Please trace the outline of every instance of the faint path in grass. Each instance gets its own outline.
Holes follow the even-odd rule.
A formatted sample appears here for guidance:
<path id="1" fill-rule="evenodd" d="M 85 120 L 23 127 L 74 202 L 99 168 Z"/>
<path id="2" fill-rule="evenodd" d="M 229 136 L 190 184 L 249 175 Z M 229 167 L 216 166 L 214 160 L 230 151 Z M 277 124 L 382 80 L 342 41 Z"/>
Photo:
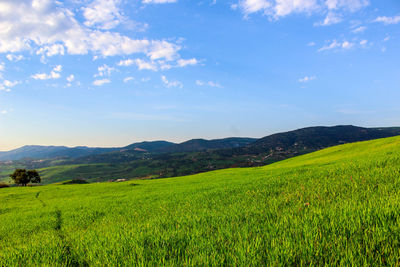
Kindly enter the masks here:
<path id="1" fill-rule="evenodd" d="M 54 229 L 56 232 L 61 241 L 62 257 L 62 262 L 68 266 L 89 266 L 89 264 L 85 261 L 80 261 L 72 252 L 72 248 L 70 244 L 66 238 L 64 233 L 62 230 L 63 221 L 62 218 L 62 213 L 60 209 L 56 208 L 55 215 L 56 223 L 55 221 Z M 39 197 L 41 193 L 41 191 L 40 191 L 36 193 L 35 198 L 41 203 L 43 207 L 46 207 L 46 203 L 40 198 Z"/>
<path id="2" fill-rule="evenodd" d="M 46 203 L 41 199 L 39 197 L 41 193 L 41 191 L 39 191 L 35 194 L 37 195 L 35 196 L 38 201 L 41 202 L 42 206 L 45 207 L 46 207 Z"/>
<path id="3" fill-rule="evenodd" d="M 83 258 L 83 261 L 78 258 L 73 252 L 73 249 L 70 244 L 66 238 L 64 233 L 62 230 L 63 221 L 62 218 L 62 214 L 61 210 L 57 208 L 55 212 L 56 221 L 55 224 L 54 229 L 57 233 L 57 234 L 61 241 L 62 256 L 62 260 L 66 265 L 67 266 L 89 266 L 89 265 Z"/>

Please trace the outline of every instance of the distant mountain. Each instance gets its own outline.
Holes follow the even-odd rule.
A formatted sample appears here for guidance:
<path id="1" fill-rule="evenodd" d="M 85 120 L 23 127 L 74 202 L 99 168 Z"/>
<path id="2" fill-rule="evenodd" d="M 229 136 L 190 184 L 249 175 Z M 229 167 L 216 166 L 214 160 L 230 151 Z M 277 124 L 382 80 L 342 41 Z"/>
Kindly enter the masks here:
<path id="1" fill-rule="evenodd" d="M 284 151 L 295 150 L 300 152 L 303 151 L 313 151 L 332 146 L 347 143 L 370 140 L 400 135 L 400 127 L 378 128 L 366 128 L 349 125 L 343 126 L 324 127 L 322 126 L 313 127 L 309 127 L 287 132 L 274 134 L 260 139 L 246 147 L 237 149 L 237 152 L 255 154 L 276 151 Z"/>
<path id="2" fill-rule="evenodd" d="M 0 152 L 0 161 L 16 160 L 29 159 L 39 159 L 62 158 L 70 158 L 72 159 L 97 155 L 106 154 L 113 152 L 135 151 L 140 152 L 151 152 L 163 149 L 173 145 L 175 145 L 175 143 L 164 141 L 145 141 L 147 142 L 134 143 L 125 147 L 107 148 L 94 148 L 82 146 L 75 147 L 57 146 L 46 146 L 32 145 L 24 146 L 20 148 L 4 152 Z"/>
<path id="3" fill-rule="evenodd" d="M 82 157 L 76 158 L 68 162 L 69 163 L 77 164 L 104 163 L 113 163 L 113 164 L 160 157 L 163 158 L 166 156 L 157 156 L 160 155 L 178 153 L 188 153 L 204 151 L 212 151 L 227 148 L 238 148 L 252 143 L 258 139 L 251 138 L 237 138 L 229 138 L 209 140 L 201 139 L 193 139 L 179 144 L 175 144 L 170 142 L 162 141 L 144 142 L 132 144 L 113 152 L 101 154 L 90 155 Z"/>
<path id="4" fill-rule="evenodd" d="M 117 150 L 119 148 L 93 148 L 81 146 L 72 148 L 63 146 L 46 146 L 28 145 L 20 148 L 9 151 L 4 152 L 0 152 L 0 160 L 6 161 L 7 160 L 35 159 L 41 159 L 54 158 L 65 157 L 74 158 L 81 157 L 89 155 L 106 153 Z"/>
<path id="5" fill-rule="evenodd" d="M 122 149 L 127 149 L 131 150 L 132 149 L 137 151 L 141 151 L 152 152 L 161 150 L 176 145 L 175 143 L 164 141 L 144 141 L 146 142 L 135 143 L 127 146 Z"/>
<path id="6" fill-rule="evenodd" d="M 248 138 L 230 137 L 232 138 L 216 139 L 212 140 L 198 139 L 194 139 L 178 144 L 166 147 L 162 149 L 157 150 L 157 152 L 170 153 L 192 152 L 201 151 L 220 149 L 235 148 L 246 146 L 258 140 L 254 138 Z"/>
<path id="7" fill-rule="evenodd" d="M 318 127 L 311 127 L 270 135 L 260 139 L 244 138 L 229 138 L 213 140 L 195 139 L 178 144 L 161 141 L 136 143 L 122 148 L 106 149 L 106 153 L 102 153 L 102 148 L 89 148 L 81 147 L 75 148 L 28 146 L 13 151 L 0 153 L 0 158 L 34 157 L 43 158 L 54 156 L 63 156 L 70 157 L 62 160 L 26 161 L 14 162 L 20 166 L 26 166 L 26 168 L 38 168 L 47 180 L 49 182 L 55 179 L 89 179 L 93 181 L 103 181 L 108 179 L 125 178 L 131 179 L 145 177 L 159 178 L 185 175 L 232 167 L 243 167 L 260 166 L 325 148 L 346 143 L 370 140 L 400 135 L 400 128 L 362 128 L 364 127 L 348 126 Z M 13 166 L 3 165 L 11 170 Z M 76 156 L 87 153 L 83 156 Z M 65 169 L 66 165 L 71 166 Z"/>

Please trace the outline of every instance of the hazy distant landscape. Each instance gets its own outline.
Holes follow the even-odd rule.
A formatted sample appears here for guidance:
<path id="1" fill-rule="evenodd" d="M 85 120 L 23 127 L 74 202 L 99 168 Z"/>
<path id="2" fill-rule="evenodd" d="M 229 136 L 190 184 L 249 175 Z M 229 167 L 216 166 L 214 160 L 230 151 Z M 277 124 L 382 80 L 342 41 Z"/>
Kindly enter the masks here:
<path id="1" fill-rule="evenodd" d="M 335 127 L 311 127 L 273 135 L 258 139 L 246 138 L 229 138 L 214 140 L 195 139 L 178 144 L 164 141 L 144 142 L 132 144 L 121 148 L 91 148 L 85 147 L 73 148 L 61 147 L 27 146 L 7 152 L 0 152 L 0 165 L 2 169 L 0 180 L 9 181 L 8 175 L 18 166 L 30 169 L 38 169 L 43 179 L 44 184 L 80 179 L 89 182 L 95 182 L 119 179 L 150 179 L 181 176 L 219 169 L 237 167 L 250 167 L 261 166 L 285 159 L 319 150 L 328 147 L 341 144 L 400 135 L 400 127 L 378 128 L 366 128 L 351 126 L 337 126 Z"/>
<path id="2" fill-rule="evenodd" d="M 400 208 L 399 188 L 400 141 L 399 136 L 371 141 L 337 146 L 259 168 L 228 169 L 190 176 L 176 178 L 82 185 L 58 185 L 27 188 L 2 189 L 1 194 L 0 262 L 4 265 L 115 265 L 119 264 L 134 265 L 139 262 L 154 265 L 227 265 L 324 264 L 342 264 L 361 263 L 371 265 L 397 265 L 399 255 L 398 245 L 399 239 L 398 209 Z M 29 202 L 31 206 L 19 206 L 13 199 L 18 199 Z"/>
<path id="3" fill-rule="evenodd" d="M 0 267 L 43 266 L 62 267 L 119 266 L 400 266 L 400 0 L 354 0 L 137 0 L 0 0 Z"/>

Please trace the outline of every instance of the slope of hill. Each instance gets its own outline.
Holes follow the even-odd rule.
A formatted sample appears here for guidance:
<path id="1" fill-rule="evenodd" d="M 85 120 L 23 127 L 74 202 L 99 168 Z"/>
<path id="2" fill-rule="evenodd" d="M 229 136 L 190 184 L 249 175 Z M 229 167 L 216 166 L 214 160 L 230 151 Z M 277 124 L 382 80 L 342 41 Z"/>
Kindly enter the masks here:
<path id="1" fill-rule="evenodd" d="M 18 160 L 26 158 L 35 159 L 57 158 L 60 157 L 70 157 L 72 158 L 77 157 L 81 157 L 93 154 L 101 154 L 117 150 L 119 148 L 93 148 L 81 146 L 72 148 L 63 146 L 44 146 L 30 145 L 28 146 L 24 146 L 20 148 L 9 151 L 4 152 L 0 152 L 0 160 L 4 161 L 13 160 Z"/>
<path id="2" fill-rule="evenodd" d="M 124 147 L 114 148 L 93 148 L 81 146 L 72 148 L 63 146 L 26 146 L 10 151 L 0 152 L 0 161 L 18 160 L 25 159 L 38 159 L 61 158 L 82 158 L 82 162 L 86 162 L 90 161 L 98 163 L 96 160 L 100 160 L 104 161 L 109 155 L 111 161 L 116 161 L 111 158 L 124 158 L 124 155 L 119 156 L 115 154 L 109 154 L 110 152 L 114 152 L 124 154 L 133 155 L 135 160 L 137 155 L 135 152 L 155 152 L 162 153 L 185 152 L 189 152 L 238 147 L 247 145 L 258 139 L 251 138 L 226 138 L 224 139 L 207 140 L 201 139 L 195 139 L 184 142 L 180 144 L 164 141 L 148 141 L 132 144 Z M 101 155 L 98 157 L 95 155 Z"/>
<path id="3" fill-rule="evenodd" d="M 197 175 L 167 179 L 134 181 L 122 183 L 104 183 L 84 185 L 56 185 L 28 188 L 10 188 L 0 189 L 0 266 L 75 265 L 136 265 L 143 263 L 150 265 L 188 265 L 192 266 L 239 265 L 312 265 L 395 266 L 400 256 L 399 244 L 400 218 L 400 136 L 384 139 L 337 146 L 280 162 L 264 167 L 221 170 Z"/>
<path id="4" fill-rule="evenodd" d="M 275 134 L 259 139 L 242 150 L 247 153 L 256 153 L 272 151 L 286 151 L 290 150 L 305 151 L 313 151 L 340 144 L 360 141 L 364 141 L 400 135 L 400 127 L 374 128 L 367 128 L 348 125 L 344 126 L 323 127 L 321 126 L 315 127 L 309 127 L 287 132 Z"/>
<path id="5" fill-rule="evenodd" d="M 256 140 L 249 138 L 232 138 L 213 140 L 192 140 L 179 144 L 160 141 L 136 143 L 112 152 L 85 156 L 72 159 L 17 162 L 10 165 L 0 162 L 0 176 L 0 180 L 7 181 L 10 170 L 15 165 L 39 169 L 45 183 L 52 183 L 58 181 L 74 179 L 85 179 L 89 181 L 104 181 L 121 178 L 130 179 L 149 177 L 158 178 L 179 176 L 232 167 L 242 167 L 261 166 L 292 157 L 311 152 L 327 147 L 344 143 L 387 137 L 400 134 L 400 128 L 366 128 L 351 126 L 336 126 L 332 127 L 310 127 L 272 135 Z M 178 151 L 192 151 L 196 152 L 176 152 Z M 167 150 L 175 152 L 162 152 Z M 216 148 L 229 147 L 222 149 Z"/>
<path id="6" fill-rule="evenodd" d="M 175 153 L 190 152 L 210 150 L 220 149 L 233 148 L 241 147 L 246 146 L 258 140 L 254 138 L 248 138 L 230 137 L 232 138 L 216 139 L 212 140 L 198 139 L 194 139 L 178 144 L 161 149 L 156 152 L 169 153 Z"/>
<path id="7" fill-rule="evenodd" d="M 133 150 L 151 152 L 158 151 L 172 146 L 177 144 L 171 142 L 163 141 L 144 141 L 146 142 L 135 143 L 122 148 L 125 150 Z"/>
<path id="8" fill-rule="evenodd" d="M 146 142 L 134 143 L 125 147 L 105 148 L 96 148 L 81 146 L 76 147 L 54 146 L 42 146 L 34 145 L 24 146 L 20 148 L 9 151 L 4 152 L 0 152 L 0 161 L 5 161 L 27 159 L 39 159 L 62 158 L 76 158 L 108 153 L 118 151 L 122 152 L 127 150 L 152 152 L 158 150 L 165 148 L 176 144 L 164 141 L 150 141 Z"/>

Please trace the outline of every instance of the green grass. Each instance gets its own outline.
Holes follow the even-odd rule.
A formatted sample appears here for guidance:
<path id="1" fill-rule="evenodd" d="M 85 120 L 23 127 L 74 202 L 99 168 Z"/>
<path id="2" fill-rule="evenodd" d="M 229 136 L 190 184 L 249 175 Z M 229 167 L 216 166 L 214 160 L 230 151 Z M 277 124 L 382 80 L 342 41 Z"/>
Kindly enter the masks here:
<path id="1" fill-rule="evenodd" d="M 339 146 L 258 168 L 230 169 L 177 178 L 133 181 L 120 183 L 102 183 L 83 185 L 52 185 L 28 188 L 0 188 L 0 266 L 49 265 L 53 266 L 88 265 L 94 266 L 117 265 L 127 266 L 138 265 L 201 265 L 340 265 L 400 265 L 400 136 L 372 141 Z"/>

